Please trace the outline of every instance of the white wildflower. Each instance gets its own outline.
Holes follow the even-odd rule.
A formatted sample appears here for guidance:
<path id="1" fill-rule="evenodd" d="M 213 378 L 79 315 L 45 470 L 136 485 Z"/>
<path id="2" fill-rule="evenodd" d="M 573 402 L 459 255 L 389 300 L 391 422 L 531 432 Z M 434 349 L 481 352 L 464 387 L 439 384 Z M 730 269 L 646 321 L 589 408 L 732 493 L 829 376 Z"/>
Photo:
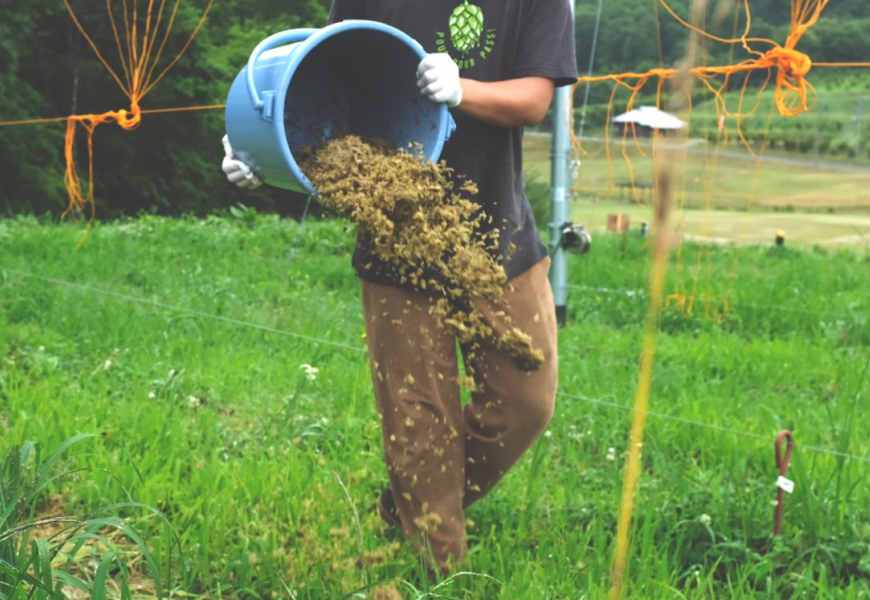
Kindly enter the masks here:
<path id="1" fill-rule="evenodd" d="M 111 360 L 106 360 L 103 366 L 105 370 L 107 370 L 111 368 L 113 363 L 112 362 Z"/>
<path id="2" fill-rule="evenodd" d="M 700 515 L 699 520 L 701 524 L 707 527 L 709 527 L 712 521 L 712 520 L 711 516 L 705 513 Z"/>
<path id="3" fill-rule="evenodd" d="M 299 367 L 304 370 L 306 378 L 310 381 L 316 380 L 317 374 L 319 371 L 319 369 L 308 364 L 303 364 Z"/>
<path id="4" fill-rule="evenodd" d="M 547 438 L 551 438 L 553 434 L 552 435 L 552 431 L 548 430 L 544 433 L 544 436 Z"/>
<path id="5" fill-rule="evenodd" d="M 156 398 L 156 394 L 154 391 L 150 391 L 152 392 L 149 392 L 148 397 L 150 399 L 154 399 Z"/>
<path id="6" fill-rule="evenodd" d="M 608 450 L 606 457 L 606 460 L 611 461 L 615 461 L 616 459 L 616 452 L 615 448 L 611 447 Z"/>

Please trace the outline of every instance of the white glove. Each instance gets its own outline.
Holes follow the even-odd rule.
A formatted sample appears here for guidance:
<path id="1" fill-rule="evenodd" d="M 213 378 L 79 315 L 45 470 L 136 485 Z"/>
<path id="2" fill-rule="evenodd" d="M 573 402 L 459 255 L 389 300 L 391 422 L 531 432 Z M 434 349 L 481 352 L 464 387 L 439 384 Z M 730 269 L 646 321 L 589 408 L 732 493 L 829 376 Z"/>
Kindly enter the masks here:
<path id="1" fill-rule="evenodd" d="M 225 135 L 222 140 L 225 152 L 225 157 L 222 163 L 222 170 L 226 174 L 229 181 L 244 189 L 254 189 L 262 185 L 262 181 L 251 169 L 247 164 L 235 157 L 227 135 Z"/>
<path id="2" fill-rule="evenodd" d="M 445 53 L 428 54 L 420 63 L 417 72 L 418 85 L 421 89 L 421 93 L 437 103 L 446 103 L 450 107 L 457 107 L 462 102 L 462 89 L 460 83 L 459 68 L 450 56 Z"/>

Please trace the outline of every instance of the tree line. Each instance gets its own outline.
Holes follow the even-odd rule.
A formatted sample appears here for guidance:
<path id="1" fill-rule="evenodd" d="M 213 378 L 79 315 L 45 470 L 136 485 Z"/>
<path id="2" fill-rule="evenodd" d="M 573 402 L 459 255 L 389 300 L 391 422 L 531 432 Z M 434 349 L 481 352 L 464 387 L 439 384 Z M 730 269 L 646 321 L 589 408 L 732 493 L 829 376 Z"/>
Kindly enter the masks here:
<path id="1" fill-rule="evenodd" d="M 197 113 L 146 115 L 139 129 L 130 134 L 113 125 L 100 126 L 95 133 L 95 189 L 101 218 L 150 211 L 165 214 L 206 213 L 243 201 L 271 211 L 296 212 L 302 200 L 289 192 L 268 189 L 242 195 L 225 183 L 219 168 L 224 115 L 219 111 Z M 126 108 L 126 99 L 76 29 L 61 0 L 0 0 L 0 121 L 81 114 Z M 223 103 L 231 83 L 254 46 L 267 35 L 285 29 L 325 25 L 331 0 L 219 0 L 191 48 L 177 66 L 145 100 L 145 108 L 174 107 Z M 67 200 L 63 185 L 63 123 L 0 129 L 0 215 L 61 213 Z M 642 70 L 677 61 L 686 52 L 687 30 L 665 12 L 656 0 L 604 1 L 594 72 L 599 74 Z M 807 33 L 800 47 L 818 61 L 870 60 L 870 7 L 865 0 L 834 1 L 819 24 Z M 788 32 L 789 8 L 786 0 L 752 0 L 753 35 L 783 41 Z M 92 0 L 71 0 L 83 24 L 106 55 L 114 55 L 114 38 L 104 3 Z M 584 73 L 588 66 L 597 1 L 581 0 L 577 6 L 577 62 Z M 206 0 L 180 0 L 173 36 L 164 56 L 173 56 L 194 28 Z M 729 37 L 745 23 L 739 8 L 716 21 L 714 5 L 704 20 L 711 31 Z M 711 43 L 707 46 L 709 63 L 744 57 L 739 49 Z M 690 17 L 690 0 L 674 0 L 669 4 L 683 17 Z M 606 102 L 610 90 L 605 86 L 594 86 L 592 102 Z M 86 168 L 84 138 L 80 135 L 77 161 L 80 171 Z"/>
<path id="2" fill-rule="evenodd" d="M 243 200 L 266 209 L 294 211 L 299 199 L 290 193 L 268 189 L 243 195 L 226 184 L 219 165 L 224 153 L 220 141 L 224 131 L 222 111 L 144 116 L 139 129 L 129 133 L 110 123 L 97 128 L 94 139 L 95 185 L 99 217 L 150 212 L 165 214 L 207 213 Z M 0 0 L 0 121 L 104 112 L 129 107 L 129 102 L 77 30 L 61 0 Z M 325 25 L 328 16 L 329 0 L 218 0 L 192 46 L 169 74 L 143 101 L 143 108 L 180 107 L 223 103 L 232 81 L 244 65 L 253 47 L 268 35 L 286 29 Z M 63 182 L 65 123 L 0 128 L 0 215 L 61 213 L 67 203 Z M 120 73 L 115 40 L 104 1 L 72 0 L 75 12 L 99 49 Z M 200 18 L 207 0 L 181 0 L 163 61 L 164 65 L 179 51 Z M 80 173 L 87 173 L 86 137 L 80 132 L 77 141 L 77 162 Z"/>

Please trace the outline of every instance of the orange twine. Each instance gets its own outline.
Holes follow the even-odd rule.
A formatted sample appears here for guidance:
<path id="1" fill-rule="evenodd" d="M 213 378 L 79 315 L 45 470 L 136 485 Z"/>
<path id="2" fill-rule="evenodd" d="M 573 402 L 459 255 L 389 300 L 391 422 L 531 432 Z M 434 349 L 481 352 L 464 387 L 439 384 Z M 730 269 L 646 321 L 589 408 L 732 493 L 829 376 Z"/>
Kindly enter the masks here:
<path id="1" fill-rule="evenodd" d="M 126 131 L 134 130 L 140 125 L 143 114 L 151 112 L 174 112 L 220 108 L 216 105 L 175 109 L 159 109 L 144 112 L 140 107 L 140 102 L 175 65 L 190 46 L 206 20 L 215 0 L 209 0 L 195 28 L 177 55 L 158 73 L 157 66 L 166 47 L 182 0 L 174 0 L 169 19 L 160 36 L 161 25 L 167 6 L 167 0 L 148 0 L 145 16 L 140 20 L 138 0 L 122 0 L 123 29 L 119 29 L 113 7 L 113 0 L 106 0 L 105 4 L 122 69 L 123 78 L 112 68 L 79 20 L 69 0 L 62 0 L 77 28 L 130 102 L 130 108 L 96 114 L 86 114 L 55 118 L 0 122 L 0 127 L 67 121 L 64 153 L 66 164 L 64 179 L 70 202 L 63 215 L 71 215 L 75 218 L 90 206 L 89 227 L 95 216 L 93 148 L 93 132 L 99 124 L 114 123 Z M 77 127 L 80 123 L 87 133 L 88 159 L 88 183 L 85 191 L 75 163 L 75 143 Z M 155 4 L 159 1 L 159 7 L 154 15 Z M 121 40 L 121 30 L 124 34 L 124 41 Z"/>
<path id="2" fill-rule="evenodd" d="M 741 37 L 725 38 L 714 35 L 690 23 L 681 17 L 663 0 L 657 1 L 679 23 L 699 35 L 717 42 L 740 45 L 753 57 L 738 63 L 718 66 L 697 66 L 689 71 L 712 92 L 718 116 L 735 118 L 738 135 L 749 152 L 755 154 L 742 132 L 740 120 L 754 115 L 760 106 L 762 92 L 766 89 L 775 69 L 776 73 L 774 103 L 780 114 L 785 117 L 794 117 L 812 109 L 816 99 L 816 91 L 806 78 L 814 65 L 810 57 L 795 48 L 808 29 L 817 23 L 829 0 L 791 0 L 791 29 L 783 45 L 769 39 L 749 37 L 752 19 L 748 0 L 743 1 L 746 25 Z M 680 71 L 676 69 L 655 68 L 643 73 L 631 72 L 578 78 L 574 90 L 582 83 L 611 81 L 614 85 L 608 110 L 608 124 L 613 99 L 619 87 L 627 89 L 632 93 L 625 109 L 632 110 L 636 97 L 651 79 L 657 79 L 659 95 L 662 81 L 674 78 Z M 758 71 L 767 72 L 767 77 L 758 93 L 758 98 L 752 107 L 744 111 L 743 104 L 750 76 Z M 724 95 L 733 76 L 745 74 L 737 111 L 728 108 Z M 870 67 L 870 63 L 854 62 L 818 63 L 817 67 Z M 634 127 L 625 127 L 623 141 L 627 141 L 630 129 L 632 138 L 637 141 Z M 772 46 L 764 52 L 751 46 L 758 43 Z M 580 155 L 583 151 L 578 140 L 574 139 L 575 154 Z M 609 129 L 604 135 L 609 140 Z"/>
<path id="3" fill-rule="evenodd" d="M 757 58 L 747 60 L 734 65 L 695 67 L 690 72 L 701 80 L 721 102 L 722 115 L 736 117 L 746 117 L 753 113 L 732 113 L 725 108 L 723 95 L 725 86 L 714 88 L 710 81 L 714 77 L 721 75 L 728 77 L 740 73 L 777 69 L 776 90 L 776 105 L 782 115 L 787 117 L 796 116 L 812 108 L 812 104 L 807 102 L 809 93 L 813 88 L 805 79 L 812 66 L 812 62 L 809 56 L 795 49 L 777 45 Z M 648 81 L 652 79 L 664 80 L 673 78 L 680 72 L 676 69 L 655 68 L 643 73 L 627 73 L 587 77 L 580 77 L 575 85 L 591 82 L 613 81 L 616 85 L 625 87 L 633 92 L 632 101 Z M 638 80 L 635 85 L 628 84 L 625 80 Z"/>
<path id="4" fill-rule="evenodd" d="M 66 164 L 64 179 L 69 198 L 69 204 L 62 216 L 65 217 L 70 214 L 75 218 L 84 210 L 85 205 L 90 206 L 91 212 L 88 223 L 91 223 L 95 217 L 93 154 L 93 137 L 95 128 L 100 124 L 116 122 L 122 129 L 129 131 L 136 129 L 141 124 L 141 110 L 134 100 L 129 111 L 123 109 L 116 111 L 110 111 L 100 114 L 75 115 L 67 118 L 67 124 L 64 153 Z M 87 193 L 83 193 L 81 180 L 77 172 L 74 155 L 76 128 L 80 122 L 87 133 L 88 161 L 89 167 Z"/>

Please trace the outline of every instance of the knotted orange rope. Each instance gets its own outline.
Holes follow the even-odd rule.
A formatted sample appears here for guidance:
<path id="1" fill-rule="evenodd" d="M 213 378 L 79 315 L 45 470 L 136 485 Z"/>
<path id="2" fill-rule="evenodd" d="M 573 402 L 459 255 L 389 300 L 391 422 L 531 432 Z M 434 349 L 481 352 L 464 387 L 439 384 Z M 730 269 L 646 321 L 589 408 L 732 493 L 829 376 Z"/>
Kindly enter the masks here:
<path id="1" fill-rule="evenodd" d="M 141 111 L 137 102 L 132 101 L 130 112 L 124 109 L 97 114 L 78 115 L 67 117 L 67 124 L 64 153 L 66 164 L 64 179 L 69 198 L 69 205 L 63 214 L 64 218 L 70 213 L 75 219 L 84 209 L 85 205 L 89 205 L 91 209 L 89 224 L 95 216 L 93 153 L 93 137 L 95 128 L 100 124 L 115 122 L 123 129 L 129 131 L 136 129 L 141 122 Z M 87 194 L 83 193 L 81 180 L 77 172 L 75 161 L 75 138 L 78 124 L 81 124 L 87 133 L 87 139 L 89 166 Z"/>
<path id="2" fill-rule="evenodd" d="M 769 39 L 749 37 L 752 19 L 748 0 L 743 1 L 746 24 L 743 35 L 733 38 L 725 38 L 714 35 L 690 23 L 681 17 L 663 0 L 657 1 L 677 21 L 698 35 L 721 43 L 741 45 L 752 57 L 736 64 L 693 67 L 690 72 L 713 93 L 718 117 L 731 117 L 736 120 L 738 134 L 748 151 L 754 154 L 740 127 L 742 119 L 752 116 L 760 106 L 761 94 L 768 86 L 775 70 L 775 106 L 783 117 L 794 117 L 812 109 L 816 99 L 815 89 L 806 79 L 814 65 L 810 57 L 796 48 L 806 31 L 816 24 L 830 0 L 791 0 L 791 29 L 783 45 Z M 607 116 L 609 124 L 611 115 L 612 100 L 620 87 L 628 89 L 631 94 L 625 110 L 632 110 L 637 96 L 650 80 L 658 80 L 660 96 L 661 81 L 674 78 L 678 73 L 677 69 L 656 68 L 643 73 L 626 73 L 578 78 L 575 88 L 584 83 L 611 81 L 614 85 Z M 756 72 L 767 72 L 767 77 L 758 93 L 758 100 L 747 110 L 742 109 L 750 75 Z M 732 78 L 741 74 L 745 75 L 737 110 L 728 107 L 725 96 Z M 817 67 L 870 67 L 870 63 L 848 62 L 844 63 L 817 63 Z M 765 51 L 753 48 L 754 44 L 767 44 L 771 48 Z M 574 139 L 575 153 L 579 156 L 582 152 L 579 141 Z M 630 129 L 635 136 L 633 128 L 626 126 L 624 134 L 627 138 Z M 609 131 L 604 134 L 609 145 Z"/>
<path id="3" fill-rule="evenodd" d="M 105 123 L 115 123 L 126 131 L 134 130 L 140 125 L 144 112 L 140 107 L 141 101 L 175 65 L 190 46 L 204 23 L 215 1 L 209 0 L 195 28 L 177 55 L 158 73 L 157 68 L 175 22 L 181 0 L 175 0 L 171 9 L 168 23 L 160 30 L 168 0 L 160 0 L 155 14 L 156 0 L 148 0 L 145 14 L 140 17 L 139 0 L 121 0 L 123 27 L 119 28 L 112 0 L 106 0 L 106 9 L 111 25 L 124 80 L 105 58 L 78 18 L 69 0 L 62 0 L 71 18 L 100 61 L 106 68 L 130 102 L 130 108 L 96 114 L 84 114 L 55 119 L 39 119 L 4 123 L 0 126 L 42 123 L 66 120 L 67 124 L 64 153 L 66 164 L 64 180 L 69 196 L 69 204 L 64 214 L 76 217 L 90 205 L 89 226 L 95 216 L 93 149 L 93 137 L 96 127 Z M 75 164 L 75 145 L 77 128 L 79 124 L 86 130 L 88 153 L 88 184 L 85 192 Z M 184 109 L 165 109 L 150 112 L 168 112 L 178 110 L 204 110 L 215 106 Z"/>
<path id="4" fill-rule="evenodd" d="M 812 87 L 805 79 L 812 66 L 812 62 L 809 56 L 795 49 L 776 45 L 758 58 L 751 59 L 732 65 L 695 67 L 689 71 L 708 87 L 722 103 L 723 112 L 726 116 L 745 117 L 752 113 L 733 113 L 725 108 L 723 94 L 727 84 L 715 88 L 710 80 L 721 75 L 728 77 L 741 73 L 777 69 L 776 86 L 776 105 L 782 115 L 787 117 L 799 115 L 813 107 L 807 101 Z M 626 73 L 587 77 L 580 77 L 575 86 L 588 82 L 612 81 L 617 85 L 625 87 L 633 92 L 632 101 L 649 80 L 654 79 L 664 80 L 673 78 L 680 72 L 676 69 L 655 68 L 643 73 Z M 637 80 L 634 85 L 628 84 L 626 80 Z"/>

